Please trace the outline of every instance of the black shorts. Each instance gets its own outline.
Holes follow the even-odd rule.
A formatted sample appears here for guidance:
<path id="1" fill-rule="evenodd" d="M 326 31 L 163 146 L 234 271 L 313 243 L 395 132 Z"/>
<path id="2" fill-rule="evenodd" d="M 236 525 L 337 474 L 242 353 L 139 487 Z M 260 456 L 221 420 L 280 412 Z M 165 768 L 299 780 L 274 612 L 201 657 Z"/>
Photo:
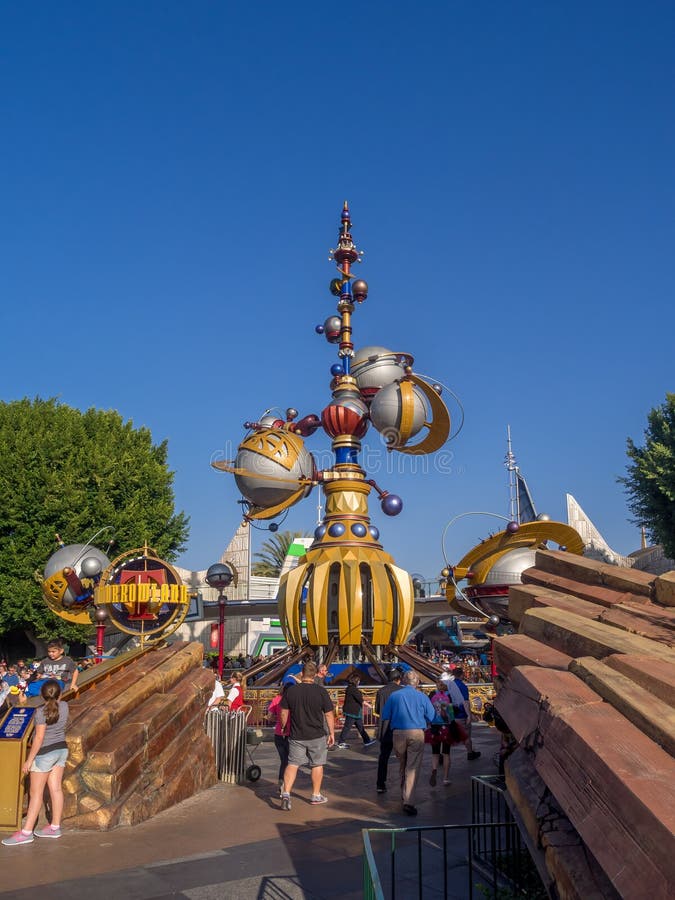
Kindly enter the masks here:
<path id="1" fill-rule="evenodd" d="M 449 755 L 451 744 L 444 741 L 435 740 L 431 742 L 432 754 L 435 755 Z M 441 729 L 445 726 L 439 725 L 430 725 L 432 736 L 440 734 Z"/>

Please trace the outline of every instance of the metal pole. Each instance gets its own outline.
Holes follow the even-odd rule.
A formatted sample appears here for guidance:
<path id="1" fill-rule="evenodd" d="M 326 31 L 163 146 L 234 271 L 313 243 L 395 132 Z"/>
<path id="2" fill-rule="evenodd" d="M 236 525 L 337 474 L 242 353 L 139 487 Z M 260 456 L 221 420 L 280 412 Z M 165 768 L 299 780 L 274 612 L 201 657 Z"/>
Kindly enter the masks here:
<path id="1" fill-rule="evenodd" d="M 218 667 L 219 679 L 222 679 L 224 663 L 224 643 L 225 599 L 221 591 L 218 598 L 219 606 L 219 630 L 218 634 L 219 644 Z"/>
<path id="2" fill-rule="evenodd" d="M 104 651 L 104 638 L 106 626 L 106 622 L 98 622 L 96 626 L 96 663 L 101 663 Z"/>
<path id="3" fill-rule="evenodd" d="M 94 617 L 96 624 L 96 652 L 95 657 L 96 663 L 101 663 L 104 653 L 104 639 L 108 616 L 105 606 L 101 605 L 95 609 Z"/>

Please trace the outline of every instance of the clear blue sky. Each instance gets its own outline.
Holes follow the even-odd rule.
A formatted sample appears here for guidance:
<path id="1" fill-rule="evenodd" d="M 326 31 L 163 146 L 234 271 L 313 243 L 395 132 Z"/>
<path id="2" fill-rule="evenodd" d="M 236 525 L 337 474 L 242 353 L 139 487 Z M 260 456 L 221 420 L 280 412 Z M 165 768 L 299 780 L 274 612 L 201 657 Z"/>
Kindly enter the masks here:
<path id="1" fill-rule="evenodd" d="M 199 569 L 216 560 L 240 520 L 234 480 L 209 468 L 210 458 L 242 437 L 242 423 L 274 405 L 319 413 L 327 401 L 333 350 L 313 328 L 334 310 L 327 250 L 335 244 L 342 201 L 348 198 L 371 296 L 355 315 L 355 341 L 414 353 L 417 369 L 449 384 L 465 406 L 466 425 L 437 470 L 415 475 L 401 456 L 377 480 L 404 499 L 404 512 L 390 521 L 371 507 L 387 548 L 402 566 L 430 577 L 441 569 L 440 535 L 449 518 L 469 510 L 509 511 L 504 464 L 506 424 L 539 510 L 562 518 L 565 491 L 573 493 L 617 551 L 629 552 L 640 544 L 615 477 L 624 473 L 626 436 L 641 440 L 648 410 L 663 402 L 673 383 L 675 200 L 675 8 L 671 2 L 378 2 L 353 4 L 248 2 L 5 2 L 0 9 L 2 341 L 0 398 L 41 395 L 75 406 L 113 408 L 168 444 L 178 507 L 191 515 L 191 539 L 181 564 Z M 448 551 L 453 562 L 500 523 L 468 518 L 449 530 Z M 316 494 L 291 513 L 283 527 L 314 529 Z M 319 454 L 330 444 L 319 432 L 307 444 Z"/>

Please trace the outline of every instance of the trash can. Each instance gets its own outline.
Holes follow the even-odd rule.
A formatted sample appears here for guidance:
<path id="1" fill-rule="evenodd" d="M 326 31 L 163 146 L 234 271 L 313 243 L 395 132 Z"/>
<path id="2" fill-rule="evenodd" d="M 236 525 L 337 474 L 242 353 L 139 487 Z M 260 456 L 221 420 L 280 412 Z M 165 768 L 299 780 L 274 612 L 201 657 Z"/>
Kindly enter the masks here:
<path id="1" fill-rule="evenodd" d="M 213 708 L 206 712 L 205 729 L 214 747 L 218 779 L 223 782 L 237 784 L 243 782 L 245 778 L 246 762 L 246 743 L 247 739 L 246 712 L 242 711 L 231 712 L 227 709 Z"/>

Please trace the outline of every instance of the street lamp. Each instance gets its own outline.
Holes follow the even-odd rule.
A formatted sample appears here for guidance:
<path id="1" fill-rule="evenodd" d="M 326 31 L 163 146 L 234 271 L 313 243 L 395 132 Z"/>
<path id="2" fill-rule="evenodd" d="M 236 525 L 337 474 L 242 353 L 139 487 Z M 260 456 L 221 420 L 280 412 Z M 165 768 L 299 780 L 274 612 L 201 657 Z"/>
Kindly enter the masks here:
<path id="1" fill-rule="evenodd" d="M 96 654 L 95 659 L 96 663 L 101 663 L 104 652 L 104 638 L 108 617 L 108 613 L 105 606 L 97 606 L 94 616 L 96 621 Z"/>
<path id="2" fill-rule="evenodd" d="M 222 679 L 223 670 L 224 648 L 224 622 L 226 598 L 223 592 L 233 581 L 235 574 L 231 566 L 225 563 L 217 563 L 210 566 L 207 571 L 205 576 L 205 580 L 209 587 L 216 589 L 219 593 L 218 599 L 219 611 L 218 642 L 218 676 Z"/>

